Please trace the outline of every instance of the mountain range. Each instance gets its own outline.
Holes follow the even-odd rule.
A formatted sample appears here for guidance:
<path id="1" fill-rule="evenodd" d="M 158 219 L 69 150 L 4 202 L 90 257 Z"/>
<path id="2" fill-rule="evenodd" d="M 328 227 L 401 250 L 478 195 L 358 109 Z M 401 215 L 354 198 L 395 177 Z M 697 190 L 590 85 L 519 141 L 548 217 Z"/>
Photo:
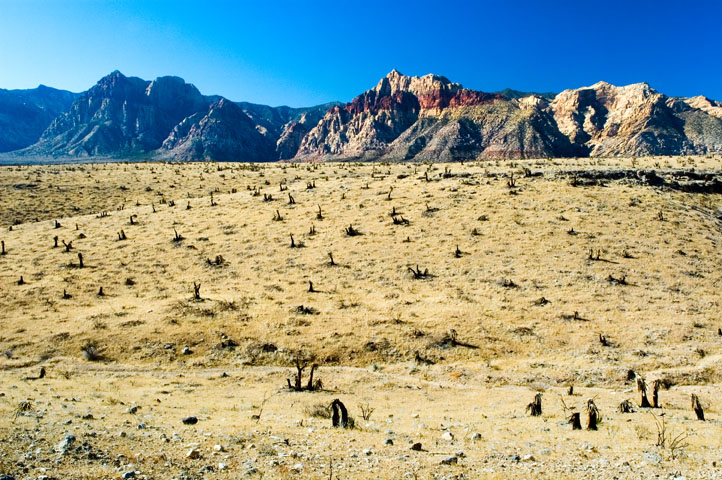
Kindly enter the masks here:
<path id="1" fill-rule="evenodd" d="M 168 76 L 149 81 L 112 72 L 87 91 L 77 94 L 42 86 L 32 90 L 0 90 L 0 152 L 9 152 L 16 163 L 32 157 L 79 158 L 138 158 L 177 161 L 279 161 L 374 160 L 397 161 L 460 161 L 481 158 L 539 158 L 546 157 L 670 155 L 722 153 L 722 103 L 700 96 L 688 98 L 665 96 L 644 83 L 618 87 L 604 82 L 559 93 L 534 93 L 511 90 L 489 93 L 468 89 L 439 75 L 405 76 L 394 69 L 373 87 L 345 104 L 334 102 L 307 108 L 273 107 L 200 94 L 196 87 L 177 77 Z"/>

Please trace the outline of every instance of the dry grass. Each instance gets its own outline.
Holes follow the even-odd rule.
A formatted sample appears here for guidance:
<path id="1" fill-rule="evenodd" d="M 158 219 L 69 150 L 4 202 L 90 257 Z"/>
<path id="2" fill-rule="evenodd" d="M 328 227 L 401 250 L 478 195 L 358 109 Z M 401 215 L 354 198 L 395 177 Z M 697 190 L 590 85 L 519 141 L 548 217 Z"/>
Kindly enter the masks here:
<path id="1" fill-rule="evenodd" d="M 622 168 L 694 168 L 721 171 L 720 157 L 593 159 L 431 165 L 370 165 L 117 164 L 1 168 L 0 223 L 8 254 L 0 257 L 2 329 L 0 368 L 17 379 L 39 364 L 49 366 L 51 379 L 9 391 L 6 412 L 28 397 L 37 401 L 51 395 L 83 397 L 73 412 L 97 402 L 154 405 L 144 413 L 169 436 L 178 429 L 176 417 L 199 413 L 211 419 L 199 425 L 221 444 L 238 434 L 267 428 L 324 455 L 303 461 L 309 478 L 327 478 L 330 458 L 344 459 L 342 478 L 366 478 L 358 462 L 397 478 L 408 472 L 427 479 L 431 471 L 508 478 L 500 466 L 514 452 L 534 454 L 539 465 L 562 466 L 564 452 L 591 445 L 579 458 L 580 466 L 602 457 L 616 468 L 627 452 L 639 459 L 651 447 L 654 423 L 649 415 L 638 415 L 631 424 L 616 409 L 621 400 L 632 396 L 625 381 L 629 368 L 667 383 L 661 399 L 669 408 L 668 424 L 695 433 L 687 440 L 696 460 L 675 457 L 700 472 L 709 466 L 709 449 L 719 448 L 719 424 L 692 422 L 687 390 L 699 392 L 713 419 L 721 382 L 720 289 L 722 282 L 722 198 L 718 195 L 692 194 L 617 181 L 582 188 L 556 176 L 566 170 Z M 529 421 L 522 410 L 540 389 L 548 406 L 570 383 L 585 393 L 572 401 L 580 410 L 593 395 L 603 417 L 599 433 L 570 433 L 561 406 L 545 409 L 543 416 Z M 269 400 L 256 428 L 251 414 L 268 392 L 280 388 L 293 370 L 257 366 L 290 366 L 289 353 L 300 349 L 314 353 L 326 389 L 324 393 L 276 395 Z M 329 423 L 304 411 L 339 397 L 359 420 L 359 403 L 375 408 L 370 427 L 333 433 L 316 443 L 307 426 Z M 387 428 L 446 454 L 461 449 L 469 456 L 457 467 L 438 467 L 438 456 L 397 460 L 410 452 L 404 442 L 381 446 Z M 105 429 L 128 429 L 129 437 L 103 440 L 115 456 L 125 447 L 131 456 L 143 439 L 126 424 L 120 408 L 103 414 Z M 457 429 L 458 446 L 434 445 L 441 424 Z M 80 349 L 92 343 L 103 357 L 90 365 Z M 43 423 L 66 418 L 57 399 Z M 478 429 L 486 439 L 482 448 L 465 438 Z M 121 392 L 106 392 L 99 384 L 107 376 Z M 8 438 L 19 433 L 0 420 L 0 434 Z M 113 476 L 110 471 L 88 466 L 85 475 Z M 53 248 L 53 236 L 72 243 L 73 249 Z M 272 478 L 293 474 L 264 464 Z M 162 454 L 182 463 L 180 446 Z M 413 419 L 406 405 L 416 405 L 424 420 Z M 565 478 L 539 467 L 534 476 Z M 363 234 L 351 237 L 343 230 L 351 224 Z M 215 380 L 224 370 L 240 381 Z M 80 251 L 85 268 L 70 268 Z M 147 470 L 151 454 L 135 461 Z M 409 223 L 392 221 L 392 208 Z M 543 176 L 523 177 L 524 166 Z M 418 279 L 409 269 L 417 269 L 430 275 Z M 291 235 L 305 246 L 291 249 Z M 484 462 L 490 462 L 497 470 L 484 473 Z M 266 437 L 240 443 L 267 444 Z M 378 452 L 366 459 L 362 446 Z M 252 454 L 228 459 L 229 466 Z M 194 298 L 194 283 L 200 284 L 199 299 Z M 63 430 L 48 427 L 50 437 Z M 507 186 L 513 171 L 516 187 Z M 174 242 L 174 228 L 184 239 Z M 33 183 L 38 188 L 13 187 Z"/>

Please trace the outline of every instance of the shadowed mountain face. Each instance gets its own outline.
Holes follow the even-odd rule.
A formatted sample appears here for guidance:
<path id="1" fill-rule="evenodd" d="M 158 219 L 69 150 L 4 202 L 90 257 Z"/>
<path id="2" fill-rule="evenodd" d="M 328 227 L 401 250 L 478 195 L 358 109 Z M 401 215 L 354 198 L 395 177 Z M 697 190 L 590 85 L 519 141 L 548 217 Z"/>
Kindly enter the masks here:
<path id="1" fill-rule="evenodd" d="M 134 77 L 127 77 L 116 71 L 102 79 L 93 87 L 78 98 L 68 112 L 55 119 L 32 150 L 38 153 L 56 155 L 85 156 L 104 155 L 128 155 L 148 152 L 159 148 L 174 126 L 187 117 L 207 108 L 209 102 L 195 87 L 176 77 L 163 77 L 151 82 Z"/>
<path id="2" fill-rule="evenodd" d="M 24 90 L 6 90 L 0 89 L 0 153 L 24 148 L 37 142 L 43 132 L 57 116 L 68 110 L 78 94 L 52 88 L 42 85 L 34 89 Z"/>
<path id="3" fill-rule="evenodd" d="M 237 105 L 223 98 L 210 105 L 207 111 L 198 113 L 188 117 L 175 127 L 161 147 L 170 158 L 177 161 L 200 160 L 264 162 L 275 159 L 275 144 L 272 139 L 264 135 L 259 131 L 251 118 Z"/>
<path id="4" fill-rule="evenodd" d="M 104 156 L 109 157 L 141 155 L 187 161 L 198 160 L 237 161 L 274 161 L 280 158 L 292 158 L 296 153 L 301 137 L 336 103 L 307 108 L 273 107 L 243 102 L 236 104 L 219 96 L 204 96 L 192 85 L 177 77 L 162 77 L 152 81 L 126 76 L 116 71 L 102 79 L 89 90 L 79 95 L 75 101 L 68 102 L 64 112 L 47 122 L 45 130 L 37 143 L 18 153 L 25 155 L 84 157 Z"/>
<path id="5" fill-rule="evenodd" d="M 143 155 L 150 159 L 241 161 L 273 161 L 280 160 L 315 161 L 331 160 L 458 161 L 488 158 L 706 154 L 722 152 L 722 103 L 702 97 L 670 98 L 642 83 L 619 87 L 604 82 L 555 94 L 531 94 L 510 90 L 492 94 L 468 89 L 439 75 L 410 77 L 393 70 L 372 88 L 345 104 L 331 103 L 308 108 L 273 107 L 245 102 L 234 103 L 219 96 L 203 96 L 194 86 L 177 77 L 162 77 L 150 82 L 114 71 L 80 96 L 43 87 L 29 91 L 0 91 L 0 152 L 24 148 L 17 155 L 88 157 L 121 157 Z"/>

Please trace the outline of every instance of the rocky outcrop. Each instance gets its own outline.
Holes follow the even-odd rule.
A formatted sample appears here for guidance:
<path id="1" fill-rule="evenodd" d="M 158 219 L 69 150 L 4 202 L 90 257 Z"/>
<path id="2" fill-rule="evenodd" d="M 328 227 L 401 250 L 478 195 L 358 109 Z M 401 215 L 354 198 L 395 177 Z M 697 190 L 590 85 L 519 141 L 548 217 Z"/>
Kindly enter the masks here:
<path id="1" fill-rule="evenodd" d="M 706 97 L 700 95 L 693 97 L 680 99 L 687 104 L 691 107 L 704 111 L 706 113 L 715 117 L 722 118 L 722 102 L 712 100 Z"/>
<path id="2" fill-rule="evenodd" d="M 298 159 L 319 159 L 342 158 L 404 160 L 429 160 L 446 161 L 498 156 L 516 158 L 531 156 L 546 156 L 558 153 L 573 154 L 575 150 L 567 139 L 556 130 L 553 118 L 538 105 L 546 104 L 541 97 L 530 97 L 519 100 L 508 99 L 504 95 L 469 90 L 440 76 L 407 77 L 394 70 L 385 77 L 372 89 L 360 95 L 348 104 L 329 110 L 321 121 L 302 140 L 298 155 Z"/>
<path id="3" fill-rule="evenodd" d="M 583 149 L 591 156 L 640 155 L 671 155 L 683 153 L 694 153 L 694 146 L 684 134 L 683 123 L 674 114 L 667 104 L 667 98 L 644 83 L 634 84 L 618 88 L 605 82 L 600 82 L 590 87 L 563 91 L 551 102 L 550 106 L 560 130 L 564 134 L 577 146 Z"/>
<path id="4" fill-rule="evenodd" d="M 195 114 L 185 119 L 175 127 L 162 145 L 163 156 L 176 161 L 201 161 L 205 160 L 222 161 L 260 162 L 275 160 L 275 146 L 272 140 L 260 132 L 250 117 L 237 105 L 225 99 L 221 99 L 210 106 L 207 112 Z"/>
<path id="5" fill-rule="evenodd" d="M 394 70 L 374 87 L 345 105 L 329 110 L 321 121 L 303 138 L 296 158 L 300 160 L 336 159 L 369 159 L 435 161 L 465 160 L 479 158 L 522 158 L 539 157 L 702 154 L 722 151 L 722 121 L 719 115 L 720 104 L 702 97 L 672 100 L 643 83 L 619 87 L 600 82 L 590 87 L 564 91 L 559 94 L 527 95 L 509 90 L 495 94 L 469 90 L 440 76 L 407 77 Z"/>
<path id="6" fill-rule="evenodd" d="M 58 115 L 67 111 L 78 95 L 74 93 L 41 85 L 35 89 L 23 90 L 8 90 L 0 89 L 0 152 L 7 152 L 24 148 L 37 142 L 43 132 Z"/>
<path id="7" fill-rule="evenodd" d="M 150 82 L 134 77 L 127 77 L 117 71 L 105 77 L 73 103 L 68 112 L 56 118 L 42 136 L 39 142 L 30 149 L 32 153 L 75 156 L 126 155 L 150 152 L 159 148 L 174 126 L 187 117 L 207 108 L 208 102 L 193 85 L 188 84 L 178 77 L 162 77 Z"/>
<path id="8" fill-rule="evenodd" d="M 260 132 L 275 142 L 276 146 L 277 159 L 289 159 L 294 157 L 298 151 L 302 139 L 319 121 L 327 110 L 341 104 L 337 102 L 332 102 L 311 107 L 293 108 L 287 106 L 273 107 L 245 102 L 237 103 L 243 110 L 256 124 Z"/>

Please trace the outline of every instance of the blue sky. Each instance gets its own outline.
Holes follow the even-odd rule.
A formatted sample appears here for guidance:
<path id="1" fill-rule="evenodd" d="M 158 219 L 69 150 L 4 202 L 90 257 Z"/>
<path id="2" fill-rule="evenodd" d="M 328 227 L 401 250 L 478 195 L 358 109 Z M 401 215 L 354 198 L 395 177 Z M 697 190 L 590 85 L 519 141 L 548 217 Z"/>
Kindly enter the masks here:
<path id="1" fill-rule="evenodd" d="M 31 88 L 41 84 L 82 92 L 112 70 L 148 79 L 163 75 L 177 75 L 196 85 L 203 93 L 274 105 L 305 106 L 335 100 L 347 101 L 375 84 L 394 67 L 406 75 L 441 74 L 470 88 L 493 92 L 508 87 L 521 90 L 556 91 L 588 85 L 604 80 L 617 85 L 645 81 L 664 94 L 686 96 L 702 94 L 722 101 L 722 40 L 719 25 L 722 20 L 722 1 L 554 1 L 459 2 L 454 0 L 401 2 L 387 1 L 202 1 L 0 0 L 0 88 Z"/>

